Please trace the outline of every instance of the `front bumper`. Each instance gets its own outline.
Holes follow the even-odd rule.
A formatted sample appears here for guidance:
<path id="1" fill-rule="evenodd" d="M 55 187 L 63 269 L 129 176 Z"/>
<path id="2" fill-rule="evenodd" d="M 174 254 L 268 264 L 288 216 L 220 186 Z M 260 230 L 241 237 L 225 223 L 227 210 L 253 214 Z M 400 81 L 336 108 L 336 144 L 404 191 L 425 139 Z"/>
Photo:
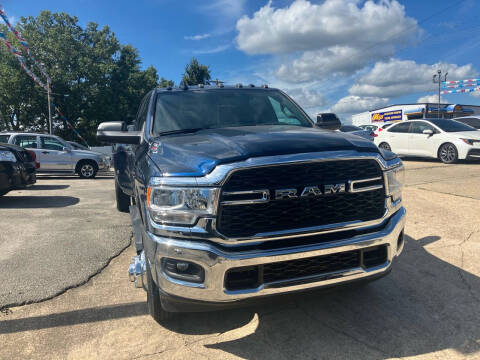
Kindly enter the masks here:
<path id="1" fill-rule="evenodd" d="M 34 165 L 27 163 L 22 163 L 0 162 L 0 191 L 10 190 L 15 189 L 19 189 L 31 186 L 36 182 L 36 173 Z"/>
<path id="2" fill-rule="evenodd" d="M 195 301 L 227 304 L 254 298 L 330 286 L 347 282 L 381 276 L 389 271 L 393 261 L 403 250 L 403 233 L 406 211 L 402 206 L 379 227 L 353 237 L 340 238 L 328 242 L 311 244 L 294 247 L 280 248 L 259 251 L 255 250 L 239 251 L 217 246 L 212 243 L 168 238 L 155 235 L 149 232 L 144 233 L 145 239 L 150 239 L 155 249 L 154 259 L 150 259 L 155 279 L 164 296 L 178 297 Z M 378 246 L 386 246 L 386 261 L 379 265 L 367 268 L 358 266 L 333 272 L 324 272 L 314 276 L 309 276 L 305 278 L 289 279 L 285 282 L 263 283 L 256 287 L 242 290 L 228 290 L 225 285 L 225 278 L 229 270 L 240 267 L 261 265 L 298 259 L 303 259 L 369 248 Z M 162 269 L 162 258 L 168 258 L 192 262 L 202 266 L 205 271 L 204 283 L 194 283 L 171 278 Z"/>

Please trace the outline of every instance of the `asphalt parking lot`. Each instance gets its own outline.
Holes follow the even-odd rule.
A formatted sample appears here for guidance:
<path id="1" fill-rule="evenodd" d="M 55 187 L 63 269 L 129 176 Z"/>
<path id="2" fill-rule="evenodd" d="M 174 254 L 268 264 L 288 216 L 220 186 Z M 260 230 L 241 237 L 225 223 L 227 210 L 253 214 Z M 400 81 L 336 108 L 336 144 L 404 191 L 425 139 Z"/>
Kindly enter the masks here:
<path id="1" fill-rule="evenodd" d="M 400 358 L 423 359 L 480 359 L 480 166 L 480 162 L 445 165 L 435 161 L 407 160 L 404 199 L 408 213 L 405 250 L 390 275 L 365 287 L 348 287 L 327 292 L 312 293 L 254 307 L 210 313 L 183 314 L 172 322 L 160 327 L 146 313 L 146 293 L 141 289 L 135 289 L 128 280 L 127 268 L 134 251 L 130 246 L 129 216 L 116 212 L 113 195 L 113 179 L 82 180 L 75 178 L 41 178 L 34 189 L 13 192 L 0 200 L 0 273 L 2 277 L 0 299 L 0 359 L 31 358 L 60 359 L 110 358 L 121 359 L 202 359 L 291 359 L 383 359 Z M 17 307 L 4 305 L 36 301 L 70 289 L 49 300 Z"/>

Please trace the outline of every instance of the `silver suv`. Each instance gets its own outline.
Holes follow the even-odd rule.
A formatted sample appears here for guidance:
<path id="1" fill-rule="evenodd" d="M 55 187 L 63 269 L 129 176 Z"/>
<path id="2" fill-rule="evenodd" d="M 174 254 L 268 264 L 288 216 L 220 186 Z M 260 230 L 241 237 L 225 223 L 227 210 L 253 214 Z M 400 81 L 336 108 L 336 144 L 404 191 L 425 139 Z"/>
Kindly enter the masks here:
<path id="1" fill-rule="evenodd" d="M 36 153 L 37 160 L 40 164 L 40 168 L 37 169 L 37 173 L 52 174 L 77 174 L 82 178 L 94 178 L 98 171 L 108 170 L 108 160 L 106 155 L 88 150 L 77 150 L 70 144 L 58 136 L 32 133 L 19 133 L 9 132 L 7 133 L 0 133 L 0 142 L 14 144 L 33 151 Z"/>

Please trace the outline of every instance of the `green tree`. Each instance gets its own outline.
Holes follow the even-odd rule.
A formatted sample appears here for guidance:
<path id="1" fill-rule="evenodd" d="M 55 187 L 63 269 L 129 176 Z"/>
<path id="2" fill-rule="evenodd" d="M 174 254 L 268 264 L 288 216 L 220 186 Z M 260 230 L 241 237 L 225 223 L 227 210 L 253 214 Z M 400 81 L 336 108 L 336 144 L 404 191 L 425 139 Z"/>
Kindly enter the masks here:
<path id="1" fill-rule="evenodd" d="M 189 64 L 185 65 L 185 71 L 182 78 L 182 81 L 189 85 L 204 84 L 211 79 L 210 70 L 209 66 L 200 64 L 196 58 L 192 58 Z"/>
<path id="2" fill-rule="evenodd" d="M 129 121 L 133 120 L 142 97 L 150 90 L 158 85 L 158 75 L 156 69 L 151 66 L 142 71 L 138 50 L 129 45 L 122 45 L 107 26 L 99 29 L 97 24 L 90 23 L 83 27 L 78 23 L 78 19 L 65 13 L 52 13 L 48 11 L 43 11 L 36 17 L 21 18 L 16 26 L 28 43 L 37 60 L 43 64 L 52 79 L 53 101 L 87 140 L 90 144 L 94 144 L 96 127 L 100 122 L 119 120 Z M 0 43 L 0 130 L 48 131 L 48 109 L 46 92 L 32 81 L 21 68 L 14 56 Z M 54 132 L 67 139 L 74 139 L 74 133 L 55 114 L 54 119 Z M 21 48 L 12 33 L 8 33 L 8 38 L 16 48 Z M 27 66 L 41 78 L 40 73 L 27 57 Z M 6 27 L 0 27 L 0 31 L 7 33 Z"/>
<path id="3" fill-rule="evenodd" d="M 172 80 L 168 80 L 163 77 L 162 76 L 159 82 L 158 87 L 163 88 L 169 87 L 173 87 L 174 85 L 174 81 Z"/>

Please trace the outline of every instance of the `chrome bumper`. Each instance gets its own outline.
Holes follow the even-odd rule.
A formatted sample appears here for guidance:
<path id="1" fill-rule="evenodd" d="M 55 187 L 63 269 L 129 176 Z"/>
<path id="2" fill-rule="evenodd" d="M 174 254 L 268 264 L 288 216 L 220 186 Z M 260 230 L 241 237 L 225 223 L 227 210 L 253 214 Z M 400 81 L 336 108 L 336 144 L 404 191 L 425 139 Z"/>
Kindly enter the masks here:
<path id="1" fill-rule="evenodd" d="M 193 300 L 211 302 L 228 303 L 260 296 L 279 294 L 312 288 L 316 288 L 364 278 L 377 276 L 390 270 L 393 259 L 403 251 L 403 241 L 397 242 L 404 228 L 406 210 L 402 207 L 386 221 L 386 225 L 380 230 L 350 238 L 340 239 L 332 242 L 264 251 L 238 251 L 231 252 L 207 243 L 161 237 L 148 232 L 144 234 L 144 238 L 152 241 L 156 250 L 154 259 L 150 259 L 152 267 L 158 285 L 165 294 Z M 384 264 L 371 268 L 357 267 L 333 273 L 325 273 L 313 278 L 292 280 L 285 281 L 284 287 L 281 283 L 276 282 L 274 286 L 267 283 L 253 289 L 230 291 L 225 288 L 225 276 L 229 269 L 311 257 L 362 249 L 380 245 L 387 245 L 387 260 Z M 205 271 L 205 279 L 203 283 L 191 283 L 171 278 L 162 271 L 161 262 L 164 257 L 188 261 L 201 265 Z"/>

